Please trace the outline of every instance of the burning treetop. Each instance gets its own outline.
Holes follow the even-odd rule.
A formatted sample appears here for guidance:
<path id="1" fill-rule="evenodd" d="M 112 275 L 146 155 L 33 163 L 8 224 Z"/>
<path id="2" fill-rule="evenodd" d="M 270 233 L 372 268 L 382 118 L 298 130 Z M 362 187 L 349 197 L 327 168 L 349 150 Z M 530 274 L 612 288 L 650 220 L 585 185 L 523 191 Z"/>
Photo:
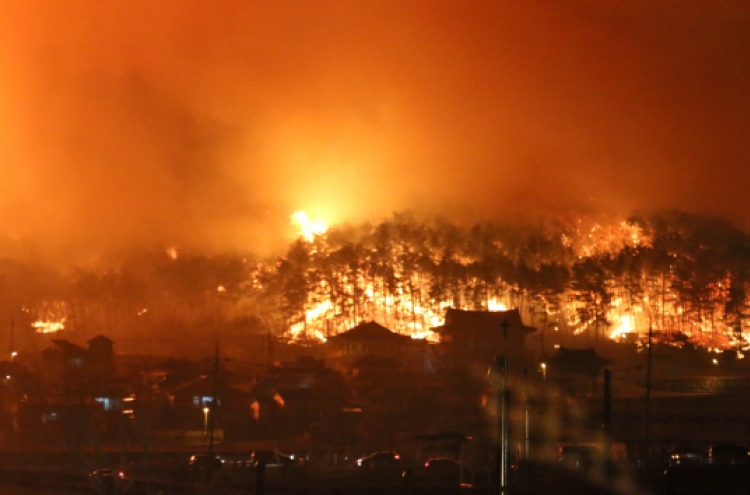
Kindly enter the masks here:
<path id="1" fill-rule="evenodd" d="M 207 256 L 182 252 L 177 257 L 163 251 L 103 272 L 81 270 L 59 279 L 59 289 L 25 290 L 26 297 L 5 303 L 26 307 L 39 328 L 77 330 L 81 323 L 126 332 L 133 328 L 181 328 L 180 332 L 206 327 L 237 328 L 236 332 L 272 331 L 296 340 L 319 342 L 366 321 L 374 321 L 402 335 L 437 340 L 434 328 L 443 324 L 446 308 L 486 311 L 517 308 L 525 323 L 550 333 L 550 339 L 626 338 L 636 340 L 652 326 L 657 338 L 682 343 L 686 335 L 693 343 L 712 348 L 744 347 L 750 258 L 750 237 L 727 223 L 678 213 L 669 213 L 608 222 L 583 218 L 531 227 L 485 223 L 466 228 L 441 220 L 424 221 L 408 214 L 397 214 L 381 223 L 302 230 L 285 255 L 274 262 L 260 261 L 248 256 Z M 4 265 L 5 280 L 18 288 L 30 283 L 22 278 L 25 271 L 9 262 Z"/>

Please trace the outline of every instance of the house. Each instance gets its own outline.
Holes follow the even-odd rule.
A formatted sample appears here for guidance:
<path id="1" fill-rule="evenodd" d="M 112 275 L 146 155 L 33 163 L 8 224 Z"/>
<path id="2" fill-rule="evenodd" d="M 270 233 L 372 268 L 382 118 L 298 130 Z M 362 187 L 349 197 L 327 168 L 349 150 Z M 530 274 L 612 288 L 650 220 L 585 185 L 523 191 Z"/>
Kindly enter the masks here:
<path id="1" fill-rule="evenodd" d="M 412 339 L 408 336 L 398 334 L 375 322 L 371 321 L 361 323 L 349 330 L 327 339 L 330 349 L 328 354 L 329 358 L 343 357 L 352 359 L 356 359 L 364 356 L 373 355 L 381 357 L 392 357 L 400 355 L 410 343 Z"/>
<path id="2" fill-rule="evenodd" d="M 375 322 L 371 321 L 362 323 L 340 334 L 328 338 L 326 343 L 327 351 L 326 358 L 334 368 L 349 372 L 356 372 L 354 364 L 363 358 L 368 358 L 372 357 L 389 359 L 398 363 L 401 370 L 421 373 L 431 370 L 432 362 L 429 344 L 423 340 L 415 340 L 409 336 L 398 334 Z"/>
<path id="3" fill-rule="evenodd" d="M 280 434 L 299 434 L 309 431 L 311 423 L 321 418 L 325 418 L 339 410 L 344 406 L 349 395 L 349 387 L 340 373 L 324 366 L 323 361 L 307 356 L 298 356 L 296 361 L 283 362 L 269 370 L 269 376 L 259 380 L 253 390 L 254 399 L 251 405 L 256 433 L 261 436 Z"/>
<path id="4" fill-rule="evenodd" d="M 574 394 L 583 389 L 585 394 L 596 395 L 597 385 L 597 377 L 606 366 L 613 364 L 614 360 L 605 358 L 598 355 L 593 347 L 582 349 L 573 349 L 561 347 L 556 355 L 549 360 L 548 371 L 550 378 L 561 384 L 569 393 Z M 581 378 L 590 381 L 590 389 L 586 392 L 585 387 L 580 384 Z"/>
<path id="5" fill-rule="evenodd" d="M 149 392 L 143 394 L 143 400 L 136 404 L 136 419 L 140 411 L 153 417 L 154 433 L 164 444 L 183 445 L 198 445 L 209 440 L 209 428 L 213 426 L 214 442 L 246 440 L 252 432 L 256 415 L 254 390 L 257 381 L 255 377 L 239 374 L 227 368 L 227 361 L 205 360 L 201 363 L 170 358 L 159 364 L 155 364 L 144 376 Z"/>
<path id="6" fill-rule="evenodd" d="M 524 325 L 517 309 L 505 311 L 472 311 L 447 308 L 444 325 L 435 329 L 439 334 L 444 357 L 456 367 L 472 363 L 489 366 L 496 355 L 507 355 L 513 368 L 529 359 L 525 344 L 526 336 L 536 331 L 536 328 Z"/>
<path id="7" fill-rule="evenodd" d="M 47 390 L 60 390 L 75 391 L 80 395 L 83 385 L 89 386 L 108 380 L 114 375 L 114 357 L 112 340 L 103 335 L 99 335 L 88 342 L 88 349 L 63 339 L 52 340 L 53 346 L 42 351 L 41 360 L 40 379 L 43 387 Z"/>

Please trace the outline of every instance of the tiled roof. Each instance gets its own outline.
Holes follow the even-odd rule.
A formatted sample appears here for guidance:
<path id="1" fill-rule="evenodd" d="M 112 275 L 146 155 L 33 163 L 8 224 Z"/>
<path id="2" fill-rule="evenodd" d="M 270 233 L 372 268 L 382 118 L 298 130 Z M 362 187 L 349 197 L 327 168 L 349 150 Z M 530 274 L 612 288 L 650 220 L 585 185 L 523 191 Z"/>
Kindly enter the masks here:
<path id="1" fill-rule="evenodd" d="M 410 337 L 398 334 L 375 322 L 371 321 L 372 322 L 362 323 L 345 332 L 335 336 L 328 338 L 328 341 L 339 342 L 386 342 L 391 341 L 393 342 L 411 340 Z"/>

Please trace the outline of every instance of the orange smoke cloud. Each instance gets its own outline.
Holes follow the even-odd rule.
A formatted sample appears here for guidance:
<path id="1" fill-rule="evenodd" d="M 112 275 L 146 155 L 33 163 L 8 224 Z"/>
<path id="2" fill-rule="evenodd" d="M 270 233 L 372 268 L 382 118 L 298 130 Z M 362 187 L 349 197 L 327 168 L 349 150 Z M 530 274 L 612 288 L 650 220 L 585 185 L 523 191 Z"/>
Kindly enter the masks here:
<path id="1" fill-rule="evenodd" d="M 133 244 L 192 245 L 205 249 L 245 248 L 266 251 L 293 235 L 287 216 L 300 208 L 333 222 L 358 220 L 412 207 L 485 217 L 593 204 L 603 208 L 673 207 L 746 216 L 744 181 L 748 168 L 746 88 L 750 78 L 745 56 L 750 45 L 750 13 L 735 2 L 698 2 L 678 11 L 666 2 L 538 2 L 531 4 L 428 2 L 282 2 L 230 1 L 210 6 L 167 1 L 49 3 L 41 0 L 11 0 L 0 5 L 0 171 L 4 176 L 0 189 L 0 249 L 72 259 Z"/>

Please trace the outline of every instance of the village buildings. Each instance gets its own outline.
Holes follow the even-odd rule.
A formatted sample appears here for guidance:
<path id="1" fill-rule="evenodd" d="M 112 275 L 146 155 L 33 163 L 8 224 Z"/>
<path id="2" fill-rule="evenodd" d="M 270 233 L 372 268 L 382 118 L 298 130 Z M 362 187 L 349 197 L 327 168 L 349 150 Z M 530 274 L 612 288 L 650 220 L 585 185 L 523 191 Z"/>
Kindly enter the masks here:
<path id="1" fill-rule="evenodd" d="M 362 444 L 362 448 L 385 447 L 407 435 L 428 435 L 443 431 L 481 432 L 486 420 L 480 399 L 485 384 L 469 369 L 489 367 L 495 355 L 505 352 L 518 363 L 529 358 L 525 339 L 534 329 L 523 325 L 517 311 L 487 313 L 448 309 L 444 326 L 437 329 L 441 342 L 432 343 L 396 333 L 375 321 L 361 323 L 315 347 L 315 356 L 301 354 L 291 361 L 258 363 L 251 374 L 239 373 L 230 361 L 208 358 L 202 362 L 117 356 L 113 342 L 102 334 L 90 340 L 86 348 L 63 339 L 54 339 L 41 355 L 37 385 L 17 397 L 18 414 L 5 440 L 25 438 L 21 433 L 33 430 L 37 442 L 61 433 L 77 413 L 85 412 L 90 421 L 98 422 L 97 434 L 101 442 L 116 442 L 129 435 L 154 445 L 207 445 L 211 428 L 216 443 L 275 438 L 306 438 L 308 442 L 330 445 Z M 287 344 L 276 342 L 278 352 Z"/>

